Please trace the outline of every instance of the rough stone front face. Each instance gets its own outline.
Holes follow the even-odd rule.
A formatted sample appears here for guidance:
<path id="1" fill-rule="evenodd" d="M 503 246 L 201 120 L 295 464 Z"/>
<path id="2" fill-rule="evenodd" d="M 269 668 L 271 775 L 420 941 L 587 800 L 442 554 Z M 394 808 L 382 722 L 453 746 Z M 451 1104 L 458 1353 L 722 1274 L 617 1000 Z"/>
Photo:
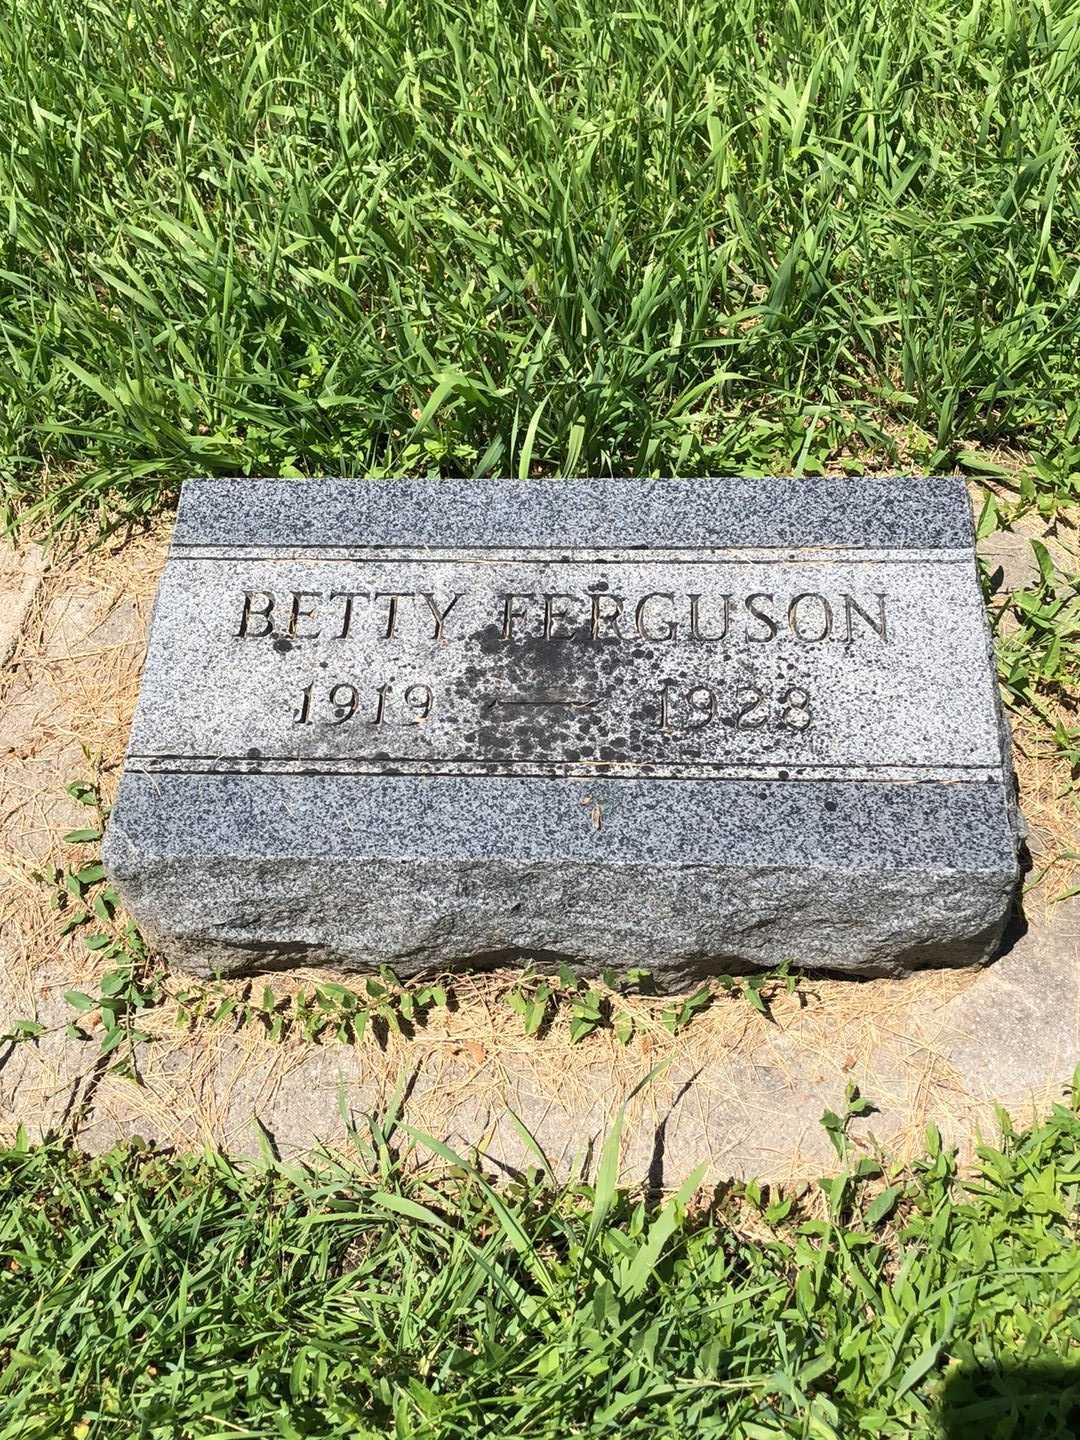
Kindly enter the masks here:
<path id="1" fill-rule="evenodd" d="M 105 849 L 110 872 L 140 924 L 175 962 L 205 973 L 323 963 L 349 969 L 391 964 L 399 974 L 507 961 L 649 970 L 668 989 L 712 973 L 779 964 L 880 974 L 929 965 L 981 963 L 995 951 L 1011 906 L 1019 870 L 1013 782 L 975 567 L 970 510 L 957 481 L 300 482 L 202 480 L 187 484 L 158 600 L 127 764 Z"/>

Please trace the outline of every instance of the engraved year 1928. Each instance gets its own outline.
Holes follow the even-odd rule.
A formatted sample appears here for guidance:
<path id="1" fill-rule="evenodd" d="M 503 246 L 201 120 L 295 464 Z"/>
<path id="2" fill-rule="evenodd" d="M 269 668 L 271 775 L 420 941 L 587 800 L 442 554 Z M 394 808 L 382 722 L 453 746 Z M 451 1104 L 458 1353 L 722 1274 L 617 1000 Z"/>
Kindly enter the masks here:
<path id="1" fill-rule="evenodd" d="M 374 727 L 392 724 L 421 724 L 430 716 L 434 702 L 433 690 L 424 683 L 412 683 L 402 687 L 393 683 L 385 683 L 374 688 L 364 689 L 352 683 L 342 682 L 317 689 L 314 681 L 301 691 L 299 705 L 292 716 L 294 725 L 321 724 L 341 725 L 357 719 Z"/>
<path id="2" fill-rule="evenodd" d="M 747 683 L 736 686 L 725 699 L 713 686 L 706 684 L 681 685 L 666 679 L 659 688 L 659 732 L 670 733 L 675 731 L 690 732 L 703 730 L 715 722 L 735 730 L 781 729 L 797 732 L 806 731 L 813 722 L 811 695 L 804 687 L 796 685 L 785 686 L 774 692 L 764 685 Z"/>

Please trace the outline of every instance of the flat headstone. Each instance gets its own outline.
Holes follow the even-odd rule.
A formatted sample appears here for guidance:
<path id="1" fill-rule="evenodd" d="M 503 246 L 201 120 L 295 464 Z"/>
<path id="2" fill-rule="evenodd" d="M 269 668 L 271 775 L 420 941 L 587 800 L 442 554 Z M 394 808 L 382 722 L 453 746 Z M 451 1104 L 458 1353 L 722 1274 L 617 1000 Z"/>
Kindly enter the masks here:
<path id="1" fill-rule="evenodd" d="M 969 500 L 958 480 L 813 480 L 665 481 L 194 481 L 186 484 L 157 602 L 124 775 L 106 840 L 107 868 L 141 926 L 174 962 L 204 973 L 324 963 L 351 970 L 389 964 L 400 974 L 511 961 L 649 970 L 664 988 L 684 987 L 703 975 L 779 964 L 869 974 L 984 962 L 998 946 L 1018 881 L 1018 824 L 1012 771 L 976 570 Z"/>

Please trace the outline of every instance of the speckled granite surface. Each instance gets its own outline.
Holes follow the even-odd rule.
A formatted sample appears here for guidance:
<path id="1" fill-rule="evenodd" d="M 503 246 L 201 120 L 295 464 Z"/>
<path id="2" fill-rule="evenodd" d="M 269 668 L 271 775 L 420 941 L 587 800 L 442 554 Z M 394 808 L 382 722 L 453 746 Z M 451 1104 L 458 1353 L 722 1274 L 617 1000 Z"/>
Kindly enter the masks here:
<path id="1" fill-rule="evenodd" d="M 171 555 L 161 584 L 128 759 L 105 850 L 110 872 L 140 922 L 175 961 L 205 973 L 323 961 L 347 969 L 390 963 L 401 973 L 520 959 L 652 970 L 661 986 L 679 989 L 704 974 L 780 963 L 879 975 L 932 964 L 974 964 L 992 955 L 1010 909 L 1017 876 L 1018 817 L 977 579 L 967 496 L 957 481 L 743 481 L 403 482 L 194 481 L 185 486 Z"/>

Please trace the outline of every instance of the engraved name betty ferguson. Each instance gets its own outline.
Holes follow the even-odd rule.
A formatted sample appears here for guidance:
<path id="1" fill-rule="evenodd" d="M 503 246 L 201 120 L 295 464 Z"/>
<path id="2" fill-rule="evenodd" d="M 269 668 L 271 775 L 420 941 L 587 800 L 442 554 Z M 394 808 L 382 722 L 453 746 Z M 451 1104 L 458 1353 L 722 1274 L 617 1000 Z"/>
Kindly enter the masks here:
<path id="1" fill-rule="evenodd" d="M 834 639 L 849 642 L 860 633 L 888 641 L 886 595 L 879 590 L 861 596 L 805 590 L 785 596 L 765 589 L 742 595 L 651 590 L 643 595 L 616 595 L 609 590 L 579 596 L 557 590 L 505 590 L 484 596 L 426 590 L 244 590 L 239 595 L 238 639 L 262 639 L 285 634 L 296 639 L 347 639 L 352 634 L 371 639 L 426 639 L 440 641 L 474 633 L 478 626 L 477 599 L 484 600 L 484 618 L 500 639 L 543 639 L 547 641 L 607 641 L 623 639 L 718 641 L 734 636 L 766 644 L 784 631 L 807 644 Z"/>
<path id="2" fill-rule="evenodd" d="M 640 594 L 619 594 L 598 586 L 593 592 L 404 592 L 359 590 L 281 591 L 244 590 L 238 594 L 236 637 L 345 640 L 353 636 L 379 640 L 447 641 L 473 635 L 484 628 L 507 644 L 517 640 L 606 642 L 626 640 L 664 642 L 680 639 L 709 644 L 735 638 L 766 644 L 786 634 L 807 645 L 833 640 L 848 644 L 860 636 L 887 642 L 890 637 L 886 594 L 812 591 L 731 593 L 652 591 Z"/>

